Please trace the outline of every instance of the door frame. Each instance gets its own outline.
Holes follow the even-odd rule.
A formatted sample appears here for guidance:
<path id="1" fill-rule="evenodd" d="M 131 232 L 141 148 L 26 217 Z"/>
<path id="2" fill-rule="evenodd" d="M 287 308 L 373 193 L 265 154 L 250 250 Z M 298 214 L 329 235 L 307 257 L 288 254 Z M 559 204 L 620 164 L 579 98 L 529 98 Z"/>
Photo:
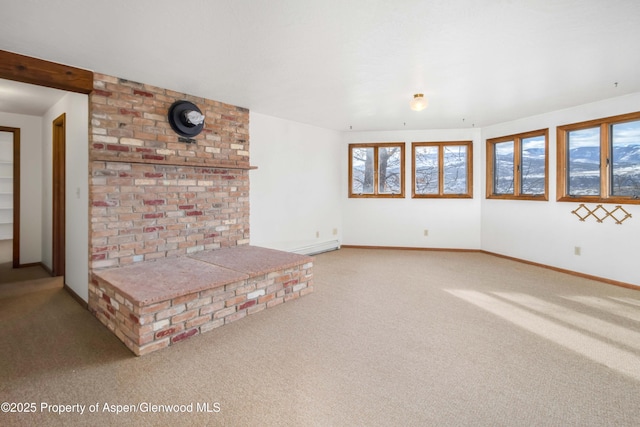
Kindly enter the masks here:
<path id="1" fill-rule="evenodd" d="M 93 90 L 94 73 L 91 71 L 18 54 L 0 49 L 0 78 L 10 80 L 68 91 L 90 95 Z M 16 264 L 16 252 L 19 258 L 19 247 L 16 251 L 16 241 L 19 246 L 19 239 L 14 233 L 14 268 Z M 19 196 L 19 191 L 14 193 L 14 197 Z M 19 223 L 14 220 L 14 226 Z M 17 261 L 19 266 L 19 259 Z"/>
<path id="2" fill-rule="evenodd" d="M 63 113 L 52 122 L 52 276 L 64 276 L 65 272 L 66 246 L 66 229 L 65 225 L 66 209 L 66 113 Z"/>

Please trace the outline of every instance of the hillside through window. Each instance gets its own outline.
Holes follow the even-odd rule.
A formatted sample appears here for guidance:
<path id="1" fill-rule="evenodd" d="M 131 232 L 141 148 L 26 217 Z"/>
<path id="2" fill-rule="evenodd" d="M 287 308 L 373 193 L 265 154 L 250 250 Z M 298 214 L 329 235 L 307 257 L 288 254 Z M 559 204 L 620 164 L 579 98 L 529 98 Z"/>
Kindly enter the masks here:
<path id="1" fill-rule="evenodd" d="M 412 177 L 413 185 L 412 198 L 418 198 L 468 198 L 472 197 L 472 144 L 470 140 L 461 142 L 424 142 L 412 143 Z"/>
<path id="2" fill-rule="evenodd" d="M 538 200 L 547 200 L 548 188 L 548 129 L 516 134 L 487 140 L 487 198 Z"/>
<path id="3" fill-rule="evenodd" d="M 558 155 L 558 200 L 623 203 L 640 203 L 640 112 L 557 127 Z"/>

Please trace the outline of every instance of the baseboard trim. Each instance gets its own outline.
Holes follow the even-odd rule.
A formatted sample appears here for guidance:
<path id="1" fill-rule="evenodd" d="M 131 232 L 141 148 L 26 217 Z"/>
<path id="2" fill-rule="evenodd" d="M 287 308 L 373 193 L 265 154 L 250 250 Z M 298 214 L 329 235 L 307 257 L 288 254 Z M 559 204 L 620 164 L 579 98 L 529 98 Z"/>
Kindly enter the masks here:
<path id="1" fill-rule="evenodd" d="M 36 264 L 41 266 L 49 275 L 53 276 L 53 271 L 41 262 L 37 263 Z"/>
<path id="2" fill-rule="evenodd" d="M 80 305 L 87 310 L 88 310 L 88 303 L 81 298 L 78 294 L 65 283 L 63 287 Z"/>
<path id="3" fill-rule="evenodd" d="M 16 268 L 26 268 L 38 266 L 40 267 L 51 276 L 53 277 L 53 271 L 41 262 L 34 262 L 32 263 L 18 264 L 20 265 Z"/>
<path id="4" fill-rule="evenodd" d="M 488 251 L 480 250 L 479 252 L 489 255 L 514 261 L 551 270 L 562 273 L 567 274 L 586 279 L 593 280 L 616 286 L 640 291 L 640 286 L 628 283 L 591 275 L 570 270 L 530 261 Z"/>
<path id="5" fill-rule="evenodd" d="M 18 268 L 27 268 L 36 266 L 40 266 L 44 268 L 44 265 L 40 262 L 33 262 L 35 263 L 31 263 L 19 264 Z M 45 267 L 45 271 L 47 271 L 47 270 Z"/>
<path id="6" fill-rule="evenodd" d="M 586 279 L 598 281 L 607 284 L 634 290 L 640 291 L 640 286 L 628 283 L 605 278 L 547 265 L 501 254 L 478 249 L 461 249 L 439 248 L 406 247 L 386 246 L 349 245 L 342 245 L 341 248 L 366 249 L 402 250 L 421 251 L 436 251 L 459 252 L 473 252 L 480 253 L 530 265 L 551 270 L 562 273 Z"/>
<path id="7" fill-rule="evenodd" d="M 430 251 L 453 252 L 481 252 L 480 250 L 474 249 L 443 248 L 436 248 L 414 247 L 385 246 L 379 246 L 357 245 L 341 245 L 340 248 L 363 249 L 371 249 L 394 250 L 398 250 L 421 251 Z"/>

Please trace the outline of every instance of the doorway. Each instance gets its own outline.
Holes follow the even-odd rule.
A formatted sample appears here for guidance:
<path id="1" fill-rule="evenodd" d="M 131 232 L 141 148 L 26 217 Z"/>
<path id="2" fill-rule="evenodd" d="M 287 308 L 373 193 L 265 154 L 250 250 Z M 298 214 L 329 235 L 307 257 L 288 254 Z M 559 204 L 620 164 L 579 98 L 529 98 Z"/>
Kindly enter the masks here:
<path id="1" fill-rule="evenodd" d="M 60 184 L 53 188 L 53 183 L 44 184 L 42 197 L 38 198 L 35 192 L 24 193 L 27 187 L 36 181 L 22 181 L 22 212 L 21 261 L 31 261 L 39 256 L 42 264 L 50 275 L 64 275 L 65 287 L 82 305 L 86 306 L 87 295 L 89 224 L 89 198 L 88 175 L 89 144 L 83 143 L 89 134 L 88 96 L 93 90 L 93 72 L 0 50 L 0 80 L 13 81 L 18 83 L 56 89 L 69 92 L 55 115 L 49 115 L 44 123 L 40 122 L 44 128 L 39 135 L 52 133 L 41 144 L 53 144 L 54 135 L 65 137 L 64 146 L 60 137 L 55 150 L 41 152 L 45 165 L 46 174 L 38 182 L 56 181 L 56 176 L 63 177 L 65 182 L 74 185 L 75 191 L 65 193 L 65 184 Z M 42 225 L 41 240 L 34 237 L 39 233 L 26 234 L 26 215 L 37 216 L 37 212 L 24 203 L 30 197 L 35 200 L 34 205 L 46 201 L 41 207 L 44 223 L 34 222 L 36 227 Z M 37 149 L 33 143 L 36 139 L 22 129 L 22 156 L 25 163 L 25 150 Z M 57 165 L 61 164 L 59 160 L 67 157 L 68 167 L 54 167 L 54 151 Z M 55 118 L 65 110 L 67 117 Z M 66 265 L 66 259 L 79 261 Z M 73 226 L 65 227 L 67 218 Z M 23 108 L 34 108 L 31 103 Z M 27 255 L 27 248 L 33 249 Z M 29 116 L 39 116 L 32 112 Z M 27 237 L 32 237 L 27 243 Z"/>
<path id="2" fill-rule="evenodd" d="M 0 126 L 0 236 L 0 240 L 7 242 L 12 241 L 10 245 L 12 254 L 11 257 L 13 268 L 18 268 L 20 264 L 19 258 L 20 246 L 20 133 L 20 129 L 18 128 Z"/>

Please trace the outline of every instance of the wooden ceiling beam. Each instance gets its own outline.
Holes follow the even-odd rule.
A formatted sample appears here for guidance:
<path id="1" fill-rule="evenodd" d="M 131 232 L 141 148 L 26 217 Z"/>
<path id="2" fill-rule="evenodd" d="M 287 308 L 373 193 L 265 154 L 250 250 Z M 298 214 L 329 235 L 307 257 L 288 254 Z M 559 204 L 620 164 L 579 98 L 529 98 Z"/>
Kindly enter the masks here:
<path id="1" fill-rule="evenodd" d="M 48 87 L 73 92 L 88 94 L 93 90 L 93 72 L 86 70 L 43 60 L 14 53 L 2 50 L 0 50 L 0 78 Z"/>

